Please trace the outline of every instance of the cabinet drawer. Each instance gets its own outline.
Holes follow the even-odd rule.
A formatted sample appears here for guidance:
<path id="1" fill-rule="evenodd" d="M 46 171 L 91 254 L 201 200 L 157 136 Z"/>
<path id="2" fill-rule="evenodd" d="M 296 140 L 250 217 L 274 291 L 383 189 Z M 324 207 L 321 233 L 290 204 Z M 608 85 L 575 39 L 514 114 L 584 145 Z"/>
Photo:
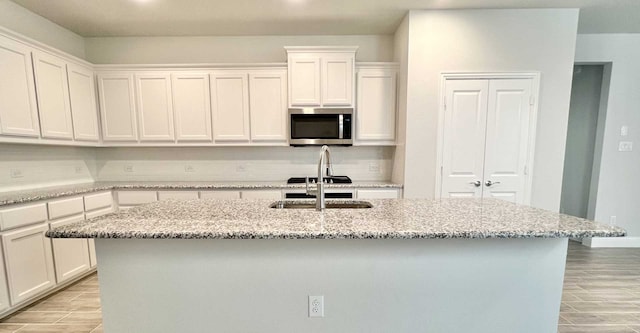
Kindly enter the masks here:
<path id="1" fill-rule="evenodd" d="M 87 220 L 91 219 L 92 218 L 108 214 L 114 212 L 114 210 L 112 206 L 106 208 L 89 212 L 86 213 L 85 216 Z"/>
<path id="2" fill-rule="evenodd" d="M 175 199 L 198 199 L 199 197 L 198 192 L 196 191 L 159 191 L 158 194 L 158 200 Z"/>
<path id="3" fill-rule="evenodd" d="M 363 190 L 359 189 L 356 191 L 358 199 L 395 199 L 399 198 L 399 191 L 395 189 L 387 189 L 377 190 L 379 189 Z"/>
<path id="4" fill-rule="evenodd" d="M 157 201 L 157 195 L 156 191 L 118 191 L 118 205 L 128 206 L 139 205 L 143 204 Z"/>
<path id="5" fill-rule="evenodd" d="M 5 230 L 28 225 L 43 222 L 47 220 L 47 211 L 45 202 L 40 204 L 14 207 L 0 210 L 0 224 L 1 230 Z"/>
<path id="6" fill-rule="evenodd" d="M 84 196 L 84 207 L 87 212 L 103 208 L 110 207 L 113 205 L 113 197 L 111 191 L 106 192 L 88 195 Z"/>
<path id="7" fill-rule="evenodd" d="M 83 197 L 74 197 L 76 198 L 71 198 L 53 201 L 49 202 L 48 205 L 49 219 L 53 220 L 56 219 L 81 213 L 84 212 Z"/>
<path id="8" fill-rule="evenodd" d="M 204 191 L 200 192 L 200 197 L 203 199 L 240 199 L 241 196 L 239 191 L 220 190 L 218 191 Z"/>

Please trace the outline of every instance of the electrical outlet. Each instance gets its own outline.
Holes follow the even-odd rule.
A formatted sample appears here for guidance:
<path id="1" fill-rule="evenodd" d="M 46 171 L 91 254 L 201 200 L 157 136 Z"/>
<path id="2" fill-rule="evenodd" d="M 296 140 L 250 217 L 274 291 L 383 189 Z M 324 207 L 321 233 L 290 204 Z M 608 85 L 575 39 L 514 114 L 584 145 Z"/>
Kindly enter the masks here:
<path id="1" fill-rule="evenodd" d="M 627 136 L 628 134 L 628 127 L 629 126 L 625 125 L 621 127 L 620 134 L 622 136 Z"/>
<path id="2" fill-rule="evenodd" d="M 193 165 L 185 165 L 184 170 L 185 172 L 190 173 L 195 172 L 195 169 Z"/>
<path id="3" fill-rule="evenodd" d="M 124 169 L 124 172 L 130 173 L 134 172 L 134 168 L 133 165 L 125 165 L 123 169 Z"/>
<path id="4" fill-rule="evenodd" d="M 380 165 L 377 163 L 370 163 L 369 166 L 369 172 L 374 173 L 380 173 Z"/>
<path id="5" fill-rule="evenodd" d="M 627 141 L 620 141 L 619 144 L 619 151 L 622 152 L 631 152 L 633 149 L 633 142 Z"/>
<path id="6" fill-rule="evenodd" d="M 308 302 L 309 312 L 309 317 L 324 317 L 324 296 L 309 296 Z"/>
<path id="7" fill-rule="evenodd" d="M 75 169 L 75 173 L 78 174 L 82 174 L 83 172 L 83 167 L 81 166 L 76 166 Z"/>
<path id="8" fill-rule="evenodd" d="M 617 220 L 617 217 L 615 216 L 611 216 L 610 219 L 610 224 L 612 225 L 616 224 Z"/>
<path id="9" fill-rule="evenodd" d="M 21 169 L 10 169 L 10 177 L 13 178 L 20 178 L 24 177 L 24 175 Z"/>

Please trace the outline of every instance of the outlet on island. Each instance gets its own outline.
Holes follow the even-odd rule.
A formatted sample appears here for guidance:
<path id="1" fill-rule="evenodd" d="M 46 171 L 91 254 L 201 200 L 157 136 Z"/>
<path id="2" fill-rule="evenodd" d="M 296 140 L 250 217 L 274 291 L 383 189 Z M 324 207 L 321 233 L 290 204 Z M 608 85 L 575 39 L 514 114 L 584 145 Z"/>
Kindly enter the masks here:
<path id="1" fill-rule="evenodd" d="M 309 305 L 309 317 L 324 317 L 324 296 L 309 296 L 308 307 Z"/>

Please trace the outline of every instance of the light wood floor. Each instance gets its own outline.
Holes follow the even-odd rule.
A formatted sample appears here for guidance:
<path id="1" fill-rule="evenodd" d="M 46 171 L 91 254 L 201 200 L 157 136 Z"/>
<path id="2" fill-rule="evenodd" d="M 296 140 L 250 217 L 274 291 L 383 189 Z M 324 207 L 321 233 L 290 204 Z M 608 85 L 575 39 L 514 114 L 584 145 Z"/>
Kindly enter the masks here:
<path id="1" fill-rule="evenodd" d="M 590 249 L 574 242 L 570 242 L 565 278 L 562 304 L 560 316 L 559 333 L 577 332 L 582 333 L 640 333 L 640 249 Z M 93 274 L 69 287 L 3 320 L 0 324 L 0 333 L 9 332 L 27 333 L 31 332 L 102 333 L 100 304 L 97 275 Z"/>
<path id="2" fill-rule="evenodd" d="M 570 242 L 566 269 L 560 318 L 559 333 L 575 332 L 586 333 L 640 333 L 640 249 L 591 249 L 574 242 Z"/>
<path id="3" fill-rule="evenodd" d="M 102 320 L 97 276 L 95 273 L 58 292 L 3 320 L 0 324 L 0 333 L 10 332 L 29 333 L 33 332 L 62 333 L 102 333 Z"/>

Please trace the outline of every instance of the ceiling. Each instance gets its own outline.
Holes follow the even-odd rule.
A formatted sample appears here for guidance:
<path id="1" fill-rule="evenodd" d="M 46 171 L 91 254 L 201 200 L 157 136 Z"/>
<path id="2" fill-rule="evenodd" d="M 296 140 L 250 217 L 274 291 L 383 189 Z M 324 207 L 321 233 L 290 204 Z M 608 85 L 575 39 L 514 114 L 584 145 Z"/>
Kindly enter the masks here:
<path id="1" fill-rule="evenodd" d="M 640 33 L 640 1 L 636 0 L 11 0 L 16 3 L 84 37 L 128 36 L 249 35 L 307 35 L 392 34 L 409 9 L 512 8 L 581 8 L 579 33 Z"/>

